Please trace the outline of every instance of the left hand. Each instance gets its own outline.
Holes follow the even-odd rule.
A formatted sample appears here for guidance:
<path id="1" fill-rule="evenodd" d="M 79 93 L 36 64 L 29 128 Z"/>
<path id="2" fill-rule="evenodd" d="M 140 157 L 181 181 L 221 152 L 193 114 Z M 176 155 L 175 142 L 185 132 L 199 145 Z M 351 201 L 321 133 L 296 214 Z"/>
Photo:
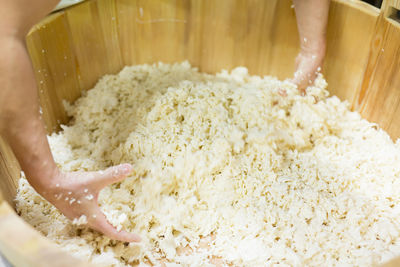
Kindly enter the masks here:
<path id="1" fill-rule="evenodd" d="M 39 191 L 44 197 L 62 212 L 65 216 L 71 220 L 80 218 L 82 215 L 86 216 L 88 226 L 104 234 L 110 238 L 126 242 L 140 242 L 140 237 L 136 234 L 117 230 L 114 226 L 110 224 L 98 205 L 98 197 L 99 193 L 104 187 L 116 182 L 123 181 L 133 170 L 131 164 L 122 164 L 120 165 L 111 167 L 103 171 L 87 172 L 73 172 L 65 173 L 59 172 L 52 180 L 51 184 L 41 192 Z"/>

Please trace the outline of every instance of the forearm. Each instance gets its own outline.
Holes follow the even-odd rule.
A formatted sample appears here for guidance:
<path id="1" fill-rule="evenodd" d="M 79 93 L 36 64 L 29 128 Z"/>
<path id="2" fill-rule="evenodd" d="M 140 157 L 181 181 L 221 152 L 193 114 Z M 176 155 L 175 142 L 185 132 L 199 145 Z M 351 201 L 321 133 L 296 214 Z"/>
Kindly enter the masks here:
<path id="1" fill-rule="evenodd" d="M 293 0 L 294 5 L 295 9 L 298 28 L 300 40 L 301 50 L 306 53 L 314 53 L 318 51 L 325 53 L 326 43 L 326 30 L 328 19 L 329 8 L 330 0 Z"/>
<path id="2" fill-rule="evenodd" d="M 42 195 L 70 219 L 79 218 L 82 214 L 87 217 L 89 226 L 111 237 L 125 242 L 140 241 L 140 237 L 135 234 L 128 233 L 124 231 L 118 231 L 109 223 L 99 207 L 97 198 L 101 189 L 109 184 L 123 180 L 132 172 L 132 166 L 128 164 L 119 165 L 100 172 L 83 172 L 61 173 L 55 163 L 49 147 L 43 122 L 40 117 L 37 90 L 33 71 L 25 45 L 25 36 L 30 27 L 53 8 L 59 0 L 0 0 L 0 134 L 11 147 L 28 179 L 29 183 Z M 74 200 L 72 203 L 61 197 L 66 194 Z M 25 7 L 29 6 L 29 10 Z"/>
<path id="3" fill-rule="evenodd" d="M 0 40 L 0 81 L 1 90 L 0 91 L 0 133 L 10 145 L 30 183 L 39 193 L 43 193 L 50 180 L 58 171 L 49 148 L 43 123 L 40 117 L 37 90 L 32 67 L 23 40 L 15 36 L 2 36 Z"/>
<path id="4" fill-rule="evenodd" d="M 302 94 L 306 94 L 306 88 L 313 83 L 322 67 L 326 49 L 326 30 L 328 18 L 330 0 L 293 0 L 295 9 L 298 29 L 300 40 L 300 51 L 296 59 L 294 77 L 292 81 L 298 85 L 298 88 Z"/>

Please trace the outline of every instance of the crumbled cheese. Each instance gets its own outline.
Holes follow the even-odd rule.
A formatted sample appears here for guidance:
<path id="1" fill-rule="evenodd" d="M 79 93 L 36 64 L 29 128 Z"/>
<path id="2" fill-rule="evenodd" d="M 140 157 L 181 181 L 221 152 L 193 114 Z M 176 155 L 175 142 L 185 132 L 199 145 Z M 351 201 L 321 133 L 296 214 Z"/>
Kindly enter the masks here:
<path id="1" fill-rule="evenodd" d="M 72 222 L 73 225 L 83 225 L 87 224 L 87 217 L 84 215 L 82 215 L 78 218 L 74 218 Z"/>
<path id="2" fill-rule="evenodd" d="M 71 254 L 105 266 L 158 265 L 162 261 L 168 266 L 210 266 L 212 260 L 235 266 L 260 266 L 280 264 L 294 266 L 362 266 L 382 262 L 400 254 L 400 140 L 394 144 L 386 133 L 348 109 L 348 105 L 334 96 L 328 97 L 327 84 L 320 74 L 313 86 L 308 87 L 306 97 L 300 96 L 294 84 L 269 77 L 250 76 L 244 67 L 214 75 L 200 73 L 187 63 L 132 66 L 124 68 L 118 75 L 105 75 L 93 89 L 86 92 L 74 105 L 65 105 L 69 115 L 74 118 L 69 126 L 62 126 L 63 132 L 53 134 L 48 138 L 55 159 L 64 171 L 95 171 L 124 162 L 131 163 L 134 171 L 130 177 L 101 191 L 98 203 L 108 219 L 115 227 L 139 234 L 143 240 L 138 244 L 132 243 L 127 246 L 85 228 L 77 230 L 60 212 L 33 191 L 25 179 L 21 179 L 17 199 L 17 208 L 23 218 Z M 207 246 L 200 246 L 201 241 L 208 239 Z"/>

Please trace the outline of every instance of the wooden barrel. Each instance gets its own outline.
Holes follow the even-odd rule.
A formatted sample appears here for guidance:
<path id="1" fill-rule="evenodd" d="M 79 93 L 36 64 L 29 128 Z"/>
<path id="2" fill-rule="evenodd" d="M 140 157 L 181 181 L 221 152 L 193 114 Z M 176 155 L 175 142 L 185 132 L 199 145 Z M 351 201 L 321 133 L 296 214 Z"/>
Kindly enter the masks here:
<path id="1" fill-rule="evenodd" d="M 294 11 L 289 0 L 162 0 L 158 1 L 136 0 L 92 0 L 52 14 L 35 26 L 27 36 L 27 45 L 32 60 L 45 121 L 49 132 L 57 131 L 60 123 L 67 123 L 68 119 L 61 100 L 74 101 L 81 95 L 82 90 L 90 89 L 103 74 L 116 73 L 124 66 L 143 63 L 188 61 L 202 71 L 213 73 L 222 69 L 230 69 L 236 66 L 246 66 L 252 74 L 277 76 L 282 79 L 293 76 L 294 60 L 299 48 L 297 29 Z M 327 38 L 328 42 L 324 73 L 329 85 L 330 92 L 349 102 L 352 108 L 360 112 L 364 118 L 377 123 L 390 134 L 393 139 L 400 137 L 400 24 L 394 16 L 400 6 L 400 0 L 384 0 L 381 10 L 359 1 L 332 0 Z M 60 251 L 53 243 L 42 236 L 16 215 L 12 207 L 20 172 L 20 168 L 8 146 L 0 138 L 0 250 L 15 266 L 90 266 Z M 400 265 L 400 260 L 393 260 L 392 266 Z"/>

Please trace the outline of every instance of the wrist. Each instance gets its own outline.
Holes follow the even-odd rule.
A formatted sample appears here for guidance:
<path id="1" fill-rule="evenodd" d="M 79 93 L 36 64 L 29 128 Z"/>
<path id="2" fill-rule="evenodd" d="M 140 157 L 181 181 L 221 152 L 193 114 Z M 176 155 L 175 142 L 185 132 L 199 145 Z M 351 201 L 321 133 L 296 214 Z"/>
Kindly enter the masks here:
<path id="1" fill-rule="evenodd" d="M 35 170 L 34 172 L 30 171 L 31 172 L 26 173 L 28 181 L 36 191 L 47 199 L 46 195 L 49 193 L 53 192 L 59 183 L 62 173 L 57 167 L 54 163 L 54 166 L 46 166 L 46 167 L 39 170 Z"/>
<path id="2" fill-rule="evenodd" d="M 312 40 L 304 39 L 301 41 L 301 47 L 300 45 L 301 50 L 300 53 L 307 56 L 311 56 L 314 55 L 318 57 L 323 57 L 325 56 L 326 48 L 326 43 L 325 38 L 323 38 L 321 39 Z"/>

